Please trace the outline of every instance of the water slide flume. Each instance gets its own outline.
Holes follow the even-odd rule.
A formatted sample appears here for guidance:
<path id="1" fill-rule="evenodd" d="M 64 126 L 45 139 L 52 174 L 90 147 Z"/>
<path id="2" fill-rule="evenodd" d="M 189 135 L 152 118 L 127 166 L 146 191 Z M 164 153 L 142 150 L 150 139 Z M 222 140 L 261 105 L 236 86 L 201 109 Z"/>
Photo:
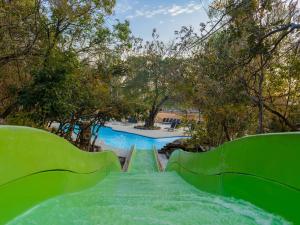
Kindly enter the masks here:
<path id="1" fill-rule="evenodd" d="M 85 220 L 93 224 L 163 224 L 167 222 L 172 222 L 191 224 L 201 224 L 202 220 L 205 224 L 224 224 L 225 220 L 238 224 L 253 224 L 251 216 L 255 218 L 254 222 L 261 221 L 270 221 L 280 225 L 284 221 L 240 201 L 236 201 L 200 191 L 195 188 L 217 194 L 243 199 L 255 204 L 269 212 L 279 215 L 292 222 L 299 225 L 298 203 L 300 202 L 299 179 L 299 157 L 300 133 L 294 133 L 254 136 L 245 138 L 225 144 L 217 150 L 205 153 L 189 153 L 178 151 L 173 154 L 167 168 L 168 172 L 158 173 L 157 160 L 155 152 L 133 150 L 127 173 L 122 173 L 117 157 L 112 152 L 94 153 L 82 152 L 64 140 L 52 134 L 32 128 L 16 127 L 0 127 L 0 224 L 4 224 L 9 221 L 13 224 L 42 223 L 47 224 L 45 218 L 50 218 L 48 224 L 61 224 L 65 223 L 78 224 Z M 188 182 L 184 182 L 180 176 Z"/>
<path id="2" fill-rule="evenodd" d="M 205 153 L 192 153 L 184 152 L 179 150 L 173 153 L 166 169 L 168 171 L 175 171 L 188 182 L 200 189 L 209 192 L 226 196 L 231 196 L 248 201 L 266 210 L 275 214 L 280 215 L 296 224 L 300 224 L 300 132 L 293 133 L 268 134 L 262 135 L 250 136 L 226 143 L 212 151 Z"/>
<path id="3" fill-rule="evenodd" d="M 0 126 L 0 224 L 4 224 L 15 217 L 28 209 L 45 200 L 58 195 L 83 190 L 96 184 L 112 171 L 122 171 L 117 157 L 113 152 L 90 153 L 81 151 L 65 140 L 53 134 L 44 131 L 26 127 L 4 126 Z"/>

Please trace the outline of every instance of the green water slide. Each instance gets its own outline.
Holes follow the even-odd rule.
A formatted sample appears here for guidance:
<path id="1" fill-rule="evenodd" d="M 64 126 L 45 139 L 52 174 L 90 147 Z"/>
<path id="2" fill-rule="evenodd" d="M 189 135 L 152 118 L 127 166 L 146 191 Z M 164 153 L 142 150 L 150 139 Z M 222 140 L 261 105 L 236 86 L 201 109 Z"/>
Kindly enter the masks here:
<path id="1" fill-rule="evenodd" d="M 158 169 L 155 154 L 153 151 L 145 150 L 138 150 L 134 149 L 132 153 L 129 166 L 127 171 L 130 173 L 151 173 L 158 172 Z"/>
<path id="2" fill-rule="evenodd" d="M 54 196 L 85 189 L 96 184 L 112 171 L 120 171 L 120 165 L 117 158 L 112 152 L 94 153 L 93 154 L 81 151 L 63 139 L 53 134 L 43 131 L 31 128 L 10 126 L 0 126 L 0 224 L 4 224 L 19 214 L 41 202 Z"/>
<path id="3" fill-rule="evenodd" d="M 243 199 L 248 201 L 270 212 L 280 215 L 296 224 L 300 224 L 300 133 L 292 133 L 269 134 L 245 137 L 225 144 L 210 152 L 198 154 L 185 152 L 178 150 L 173 153 L 167 167 L 167 171 L 175 171 L 188 182 L 200 189 L 211 193 Z"/>
<path id="4" fill-rule="evenodd" d="M 61 138 L 46 132 L 30 128 L 5 126 L 0 128 L 0 224 L 85 224 L 89 225 L 98 224 L 112 225 L 137 224 L 181 224 L 212 224 L 291 224 L 287 221 L 299 224 L 299 152 L 300 134 L 296 133 L 247 137 L 224 145 L 217 150 L 205 153 L 186 153 L 178 150 L 173 154 L 165 172 L 160 172 L 155 151 L 147 150 L 132 150 L 127 172 L 122 172 L 117 158 L 112 152 L 92 153 L 82 152 Z"/>

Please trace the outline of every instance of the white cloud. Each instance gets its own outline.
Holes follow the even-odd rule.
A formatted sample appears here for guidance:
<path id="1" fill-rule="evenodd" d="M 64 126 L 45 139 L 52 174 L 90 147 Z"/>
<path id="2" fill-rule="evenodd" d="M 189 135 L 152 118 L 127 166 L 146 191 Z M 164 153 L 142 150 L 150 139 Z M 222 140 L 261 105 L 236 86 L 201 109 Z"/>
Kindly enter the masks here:
<path id="1" fill-rule="evenodd" d="M 132 14 L 127 16 L 128 19 L 139 17 L 151 18 L 155 16 L 160 15 L 177 16 L 183 14 L 188 14 L 199 11 L 202 9 L 202 5 L 194 2 L 194 0 L 183 5 L 179 5 L 175 4 L 169 6 L 165 6 L 161 5 L 155 8 L 143 7 L 145 8 L 137 10 Z"/>
<path id="2" fill-rule="evenodd" d="M 128 12 L 132 10 L 133 10 L 133 6 L 139 3 L 137 2 L 139 1 L 119 0 L 121 1 L 117 2 L 115 9 L 115 12 L 118 14 L 123 14 Z"/>

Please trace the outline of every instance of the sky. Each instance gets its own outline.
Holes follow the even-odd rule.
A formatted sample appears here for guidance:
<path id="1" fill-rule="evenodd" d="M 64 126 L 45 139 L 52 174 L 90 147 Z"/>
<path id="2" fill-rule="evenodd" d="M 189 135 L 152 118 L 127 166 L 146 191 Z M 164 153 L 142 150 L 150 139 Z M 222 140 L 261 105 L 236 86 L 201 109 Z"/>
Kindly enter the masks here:
<path id="1" fill-rule="evenodd" d="M 156 28 L 160 36 L 160 39 L 167 42 L 175 38 L 174 31 L 176 30 L 180 30 L 181 26 L 192 26 L 197 29 L 200 23 L 208 21 L 207 11 L 207 7 L 209 0 L 117 0 L 117 2 L 113 18 L 118 19 L 121 21 L 129 20 L 131 29 L 134 36 L 142 38 L 145 40 L 151 40 L 151 36 L 153 28 Z"/>

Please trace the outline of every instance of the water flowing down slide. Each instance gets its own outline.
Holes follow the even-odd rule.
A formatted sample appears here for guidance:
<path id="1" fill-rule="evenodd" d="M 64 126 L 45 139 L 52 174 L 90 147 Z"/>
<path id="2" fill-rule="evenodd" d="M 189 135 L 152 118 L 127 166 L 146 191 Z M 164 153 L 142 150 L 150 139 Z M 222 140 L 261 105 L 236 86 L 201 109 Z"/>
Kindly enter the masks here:
<path id="1" fill-rule="evenodd" d="M 295 170 L 295 151 L 291 150 L 299 143 L 300 134 L 277 135 L 275 140 L 273 135 L 246 138 L 227 144 L 220 149 L 207 153 L 196 154 L 178 151 L 173 154 L 167 168 L 167 172 L 159 172 L 157 158 L 154 151 L 138 150 L 133 150 L 127 172 L 121 172 L 117 158 L 111 152 L 89 153 L 80 151 L 64 140 L 48 133 L 34 129 L 14 127 L 1 127 L 0 132 L 0 167 L 1 171 L 0 184 L 0 209 L 6 209 L 0 212 L 0 224 L 102 224 L 106 225 L 143 224 L 215 224 L 283 224 L 300 223 L 297 208 L 293 211 L 293 207 L 297 207 L 299 202 L 299 180 L 291 174 L 283 175 L 291 169 L 283 170 L 275 159 L 283 154 L 277 154 L 276 149 L 284 148 L 290 154 L 289 158 L 281 156 L 280 161 L 284 167 L 289 166 L 285 160 L 289 159 L 290 168 Z M 273 149 L 273 154 L 269 156 L 269 161 L 264 161 L 253 148 L 260 146 L 266 140 Z M 272 141 L 280 139 L 281 145 L 274 146 Z M 259 168 L 263 163 L 271 166 L 265 166 L 265 171 Z M 259 153 L 264 156 L 272 152 L 267 151 Z M 284 202 L 277 202 L 273 195 L 278 195 L 278 200 Z M 270 188 L 275 192 L 269 194 Z M 247 152 L 250 147 L 252 152 Z M 252 161 L 253 166 L 249 165 Z"/>

